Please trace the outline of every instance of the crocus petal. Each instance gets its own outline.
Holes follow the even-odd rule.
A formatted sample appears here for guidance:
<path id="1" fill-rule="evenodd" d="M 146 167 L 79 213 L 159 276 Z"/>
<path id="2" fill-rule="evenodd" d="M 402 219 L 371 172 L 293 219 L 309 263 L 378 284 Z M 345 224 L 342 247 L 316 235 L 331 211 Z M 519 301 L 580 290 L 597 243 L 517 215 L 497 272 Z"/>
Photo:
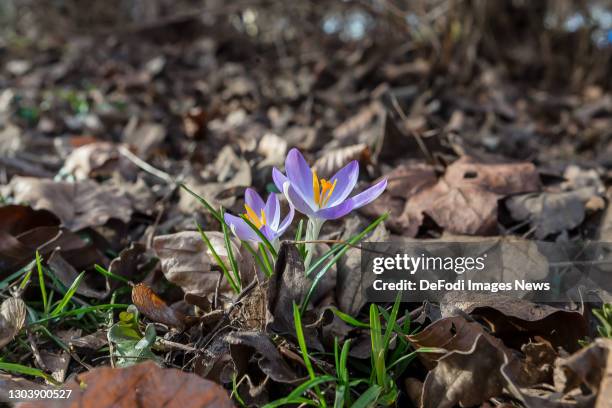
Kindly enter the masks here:
<path id="1" fill-rule="evenodd" d="M 290 225 L 294 217 L 295 211 L 293 206 L 290 206 L 289 212 L 278 228 L 277 231 L 279 236 L 283 234 L 287 229 Z"/>
<path id="2" fill-rule="evenodd" d="M 337 183 L 336 187 L 332 193 L 327 206 L 332 207 L 341 203 L 347 198 L 354 188 L 357 182 L 359 174 L 359 165 L 358 161 L 354 160 L 337 172 L 330 180 L 331 184 L 337 179 Z"/>
<path id="3" fill-rule="evenodd" d="M 315 213 L 308 203 L 303 199 L 301 194 L 298 193 L 296 189 L 294 189 L 290 181 L 286 181 L 283 187 L 283 191 L 290 205 L 299 211 L 306 215 L 314 215 Z"/>
<path id="4" fill-rule="evenodd" d="M 224 213 L 224 219 L 226 223 L 230 228 L 230 229 L 239 239 L 260 242 L 261 240 L 255 231 L 241 218 L 235 216 L 228 213 Z"/>
<path id="5" fill-rule="evenodd" d="M 385 189 L 387 185 L 387 180 L 385 179 L 374 185 L 362 192 L 338 205 L 320 210 L 316 212 L 315 216 L 322 219 L 331 220 L 339 218 L 347 214 L 353 210 L 368 204 L 377 198 Z"/>
<path id="6" fill-rule="evenodd" d="M 267 240 L 271 242 L 275 240 L 280 234 L 272 229 L 267 225 L 264 225 L 260 230 L 260 231 L 267 239 Z"/>
<path id="7" fill-rule="evenodd" d="M 251 188 L 247 188 L 245 192 L 245 202 L 259 217 L 261 211 L 265 205 L 262 199 L 259 195 L 255 190 Z"/>
<path id="8" fill-rule="evenodd" d="M 288 153 L 285 163 L 285 169 L 287 173 L 287 176 L 293 188 L 301 195 L 303 200 L 309 205 L 311 209 L 315 209 L 314 201 L 313 182 L 313 175 L 310 167 L 303 156 L 298 149 L 294 148 Z"/>
<path id="9" fill-rule="evenodd" d="M 315 217 L 324 219 L 329 220 L 333 220 L 342 217 L 350 212 L 354 209 L 354 205 L 350 200 L 346 200 L 340 204 L 333 207 L 324 208 L 316 212 Z"/>
<path id="10" fill-rule="evenodd" d="M 384 179 L 360 193 L 347 200 L 353 203 L 355 209 L 366 205 L 373 201 L 381 195 L 385 189 L 387 185 L 387 181 L 388 180 Z"/>
<path id="11" fill-rule="evenodd" d="M 267 222 L 270 227 L 274 230 L 278 229 L 278 225 L 280 221 L 280 204 L 277 196 L 272 192 L 268 197 L 264 210 L 266 217 Z"/>
<path id="12" fill-rule="evenodd" d="M 273 180 L 277 188 L 280 192 L 283 192 L 283 186 L 286 181 L 288 181 L 287 177 L 275 167 L 273 167 L 272 174 Z"/>

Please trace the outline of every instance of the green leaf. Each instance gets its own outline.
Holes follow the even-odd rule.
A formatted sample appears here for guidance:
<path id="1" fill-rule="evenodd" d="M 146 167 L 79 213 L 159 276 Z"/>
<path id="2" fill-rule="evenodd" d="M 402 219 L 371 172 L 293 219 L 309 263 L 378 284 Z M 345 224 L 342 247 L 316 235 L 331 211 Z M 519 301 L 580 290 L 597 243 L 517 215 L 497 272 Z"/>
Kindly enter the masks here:
<path id="1" fill-rule="evenodd" d="M 55 385 L 62 385 L 55 380 L 52 376 L 45 373 L 41 370 L 19 364 L 13 363 L 9 363 L 0 361 L 0 370 L 12 373 L 25 375 L 29 375 L 45 379 L 47 381 Z"/>
<path id="2" fill-rule="evenodd" d="M 346 253 L 351 246 L 359 242 L 369 233 L 388 217 L 388 213 L 385 213 L 374 221 L 360 233 L 350 238 L 347 242 L 334 247 L 324 255 L 311 266 L 306 273 L 307 276 L 318 267 L 329 257 L 333 254 L 335 254 L 333 258 L 320 270 L 314 279 L 310 288 L 306 295 L 302 301 L 301 308 L 302 312 L 305 312 L 308 304 L 319 282 L 333 265 Z"/>
<path id="3" fill-rule="evenodd" d="M 51 316 L 55 317 L 61 313 L 76 292 L 84 276 L 85 272 L 83 270 L 77 277 L 73 282 L 60 302 L 52 312 Z"/>
<path id="4" fill-rule="evenodd" d="M 226 249 L 232 270 L 233 276 L 234 281 L 240 292 L 242 288 L 242 284 L 239 271 L 238 264 L 235 258 L 232 245 L 231 238 L 229 234 L 229 229 L 224 221 L 221 225 L 225 243 Z"/>
<path id="5" fill-rule="evenodd" d="M 369 324 L 362 322 L 347 314 L 334 307 L 331 309 L 333 313 L 346 323 L 355 327 L 365 328 L 369 328 L 370 326 Z"/>
<path id="6" fill-rule="evenodd" d="M 231 276 L 227 267 L 216 251 L 210 240 L 198 222 L 195 223 L 197 227 L 203 240 L 211 252 L 213 257 L 221 269 L 224 275 L 228 281 L 235 293 L 240 293 L 240 290 L 238 286 Z"/>
<path id="7" fill-rule="evenodd" d="M 36 261 L 32 259 L 32 261 L 22 268 L 15 272 L 11 274 L 1 281 L 0 282 L 0 290 L 2 290 L 9 286 L 10 282 L 18 277 L 23 274 L 25 275 L 19 287 L 21 289 L 25 288 L 25 286 L 29 280 Z"/>
<path id="8" fill-rule="evenodd" d="M 45 315 L 48 311 L 48 308 L 46 288 L 44 280 L 44 275 L 42 265 L 42 260 L 39 252 L 36 250 L 36 264 L 38 273 L 40 290 L 43 303 L 43 308 Z"/>
<path id="9" fill-rule="evenodd" d="M 75 309 L 65 312 L 60 313 L 55 316 L 49 316 L 33 321 L 30 325 L 40 324 L 53 319 L 71 316 L 82 314 L 86 314 L 94 311 L 112 309 L 125 309 L 130 305 L 124 304 L 105 304 L 103 305 L 99 305 L 91 306 Z"/>
<path id="10" fill-rule="evenodd" d="M 350 408 L 369 408 L 375 406 L 380 395 L 383 389 L 378 385 L 373 385 L 365 391 L 354 403 Z"/>
<path id="11" fill-rule="evenodd" d="M 263 260 L 262 258 L 255 250 L 247 241 L 242 240 L 241 242 L 242 244 L 249 252 L 254 258 L 259 267 L 264 273 L 267 277 L 268 277 L 272 276 L 274 272 L 270 265 L 266 265 Z"/>
<path id="12" fill-rule="evenodd" d="M 301 317 L 299 309 L 294 302 L 293 309 L 294 321 L 298 343 L 305 365 L 311 379 L 314 379 L 316 376 L 309 357 L 304 335 L 301 321 Z"/>
<path id="13" fill-rule="evenodd" d="M 94 268 L 98 273 L 99 273 L 107 277 L 126 283 L 130 283 L 130 280 L 122 276 L 113 273 L 109 271 L 103 267 L 95 263 Z"/>
<path id="14" fill-rule="evenodd" d="M 269 403 L 263 406 L 263 408 L 275 408 L 283 405 L 296 404 L 305 404 L 315 406 L 319 406 L 319 404 L 314 401 L 303 398 L 300 396 L 310 389 L 315 388 L 324 383 L 329 382 L 333 382 L 336 380 L 333 376 L 325 375 L 310 379 L 301 384 L 297 387 L 286 397 Z"/>
<path id="15" fill-rule="evenodd" d="M 268 276 L 272 276 L 274 272 L 274 269 L 268 257 L 268 253 L 264 244 L 263 243 L 259 243 L 259 251 L 261 255 L 261 259 L 262 259 Z"/>
<path id="16" fill-rule="evenodd" d="M 131 321 L 128 323 L 121 321 L 112 326 L 109 330 L 107 335 L 109 342 L 112 342 L 114 346 L 114 354 L 117 359 L 117 366 L 122 367 L 130 366 L 146 360 L 151 360 L 159 362 L 158 358 L 151 350 L 155 342 L 156 338 L 155 326 L 151 323 L 146 326 L 144 335 L 141 335 L 139 331 L 134 327 Z"/>

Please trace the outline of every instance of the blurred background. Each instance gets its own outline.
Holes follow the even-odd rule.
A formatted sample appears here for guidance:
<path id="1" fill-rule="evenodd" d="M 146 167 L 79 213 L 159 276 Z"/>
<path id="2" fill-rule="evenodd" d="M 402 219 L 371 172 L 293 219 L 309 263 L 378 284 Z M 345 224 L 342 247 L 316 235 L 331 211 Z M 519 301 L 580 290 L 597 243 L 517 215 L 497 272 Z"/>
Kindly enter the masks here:
<path id="1" fill-rule="evenodd" d="M 322 150 L 368 144 L 368 160 L 385 163 L 412 155 L 457 154 L 476 151 L 554 164 L 555 160 L 579 160 L 607 166 L 611 164 L 611 95 L 612 9 L 607 1 L 525 1 L 392 0 L 326 1 L 114 0 L 91 2 L 72 0 L 0 0 L 0 149 L 3 159 L 4 183 L 16 172 L 39 176 L 57 171 L 71 146 L 96 140 L 130 143 L 141 157 L 175 174 L 186 170 L 171 160 L 185 159 L 196 168 L 214 160 L 220 147 L 238 143 L 242 152 L 267 149 L 259 141 L 271 134 L 320 158 Z M 420 135 L 420 146 L 391 143 L 394 133 Z M 354 149 L 351 155 L 364 158 L 364 150 Z M 55 138 L 53 152 L 44 149 Z M 392 146 L 405 147 L 403 156 Z"/>

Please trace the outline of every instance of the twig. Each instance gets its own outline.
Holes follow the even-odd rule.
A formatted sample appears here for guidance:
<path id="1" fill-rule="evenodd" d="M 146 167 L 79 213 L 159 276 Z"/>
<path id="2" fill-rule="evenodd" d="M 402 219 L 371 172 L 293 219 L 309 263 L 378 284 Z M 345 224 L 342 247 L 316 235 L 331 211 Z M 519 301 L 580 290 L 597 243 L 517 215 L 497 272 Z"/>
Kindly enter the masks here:
<path id="1" fill-rule="evenodd" d="M 170 341 L 160 337 L 158 337 L 156 341 L 159 345 L 165 348 L 182 350 L 185 351 L 189 352 L 193 352 L 197 351 L 197 349 L 191 346 L 186 345 L 179 343 Z"/>
<path id="2" fill-rule="evenodd" d="M 165 181 L 170 184 L 177 184 L 177 182 L 172 176 L 165 172 L 154 167 L 141 159 L 124 146 L 119 146 L 118 151 L 125 157 L 137 166 L 143 170 Z"/>

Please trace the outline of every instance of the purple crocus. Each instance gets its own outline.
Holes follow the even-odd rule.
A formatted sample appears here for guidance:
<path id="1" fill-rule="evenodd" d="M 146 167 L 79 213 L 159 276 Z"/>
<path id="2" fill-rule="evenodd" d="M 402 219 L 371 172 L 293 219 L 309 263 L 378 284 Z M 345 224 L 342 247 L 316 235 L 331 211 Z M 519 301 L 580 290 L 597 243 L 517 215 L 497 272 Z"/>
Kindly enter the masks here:
<path id="1" fill-rule="evenodd" d="M 278 197 L 272 192 L 265 203 L 258 193 L 251 188 L 247 188 L 245 192 L 245 215 L 254 226 L 275 246 L 279 243 L 278 239 L 285 231 L 289 226 L 294 216 L 294 209 L 290 206 L 289 212 L 281 223 L 281 209 Z M 225 212 L 224 219 L 232 231 L 239 239 L 256 242 L 261 242 L 261 237 L 241 218 Z"/>
<path id="2" fill-rule="evenodd" d="M 319 178 L 315 169 L 310 167 L 298 149 L 294 148 L 288 154 L 285 162 L 286 176 L 274 167 L 273 172 L 273 178 L 277 188 L 283 192 L 292 206 L 312 219 L 327 220 L 337 219 L 360 207 L 367 205 L 378 197 L 386 188 L 388 180 L 384 179 L 362 192 L 348 199 L 357 182 L 359 173 L 359 166 L 356 160 L 349 163 L 328 180 Z"/>

